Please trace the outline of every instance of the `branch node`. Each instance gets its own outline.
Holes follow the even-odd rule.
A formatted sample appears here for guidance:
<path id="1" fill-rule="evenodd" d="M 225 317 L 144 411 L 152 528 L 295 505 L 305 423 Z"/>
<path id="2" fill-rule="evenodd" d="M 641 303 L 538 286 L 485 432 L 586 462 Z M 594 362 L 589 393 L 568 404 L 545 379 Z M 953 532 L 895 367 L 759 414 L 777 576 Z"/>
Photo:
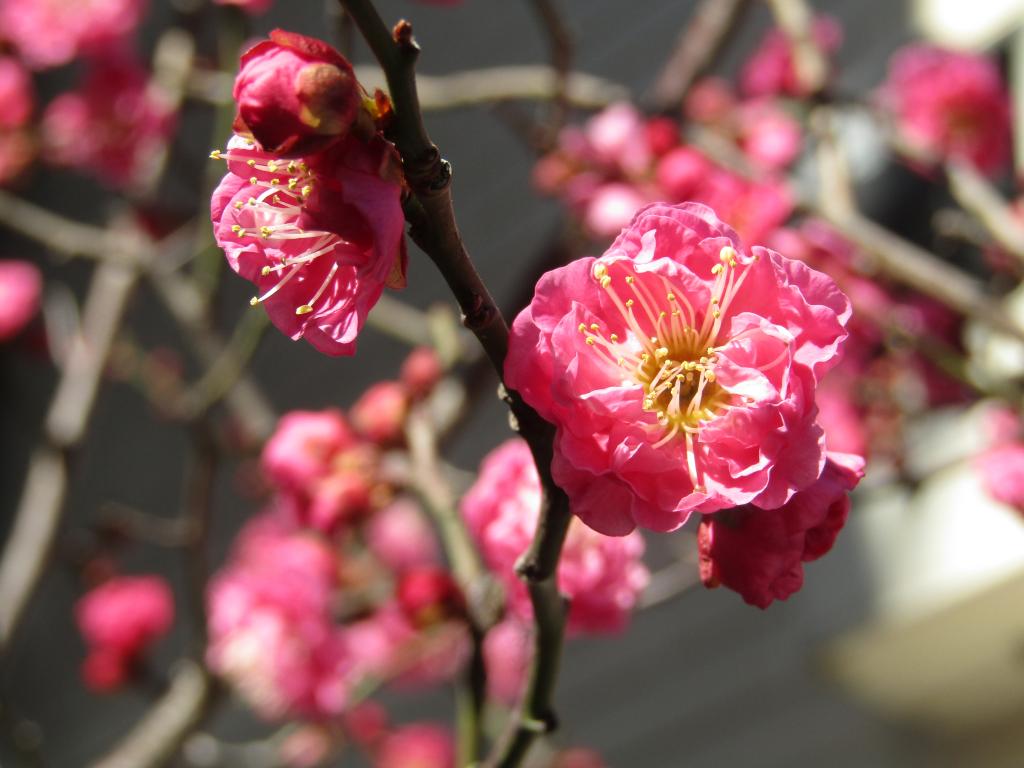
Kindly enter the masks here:
<path id="1" fill-rule="evenodd" d="M 392 31 L 392 36 L 395 43 L 403 52 L 418 55 L 420 49 L 413 36 L 413 28 L 411 23 L 405 19 L 401 19 L 395 25 Z"/>

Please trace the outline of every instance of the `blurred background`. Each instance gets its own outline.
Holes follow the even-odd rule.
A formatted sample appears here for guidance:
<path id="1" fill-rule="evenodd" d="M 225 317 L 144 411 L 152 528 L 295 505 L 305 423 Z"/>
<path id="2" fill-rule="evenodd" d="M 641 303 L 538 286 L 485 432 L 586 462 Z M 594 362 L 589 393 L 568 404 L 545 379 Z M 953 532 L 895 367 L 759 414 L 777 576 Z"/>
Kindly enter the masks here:
<path id="1" fill-rule="evenodd" d="M 694 567 L 667 586 L 669 599 L 652 599 L 620 636 L 573 640 L 567 646 L 556 700 L 562 720 L 558 741 L 594 748 L 610 766 L 973 766 L 1024 765 L 1024 526 L 1010 509 L 987 498 L 965 459 L 980 448 L 984 406 L 965 398 L 902 424 L 907 447 L 903 466 L 873 465 L 856 496 L 850 521 L 829 556 L 809 566 L 802 591 L 762 612 L 727 591 L 701 588 Z M 79 573 L 98 516 L 113 505 L 172 520 L 181 506 L 190 435 L 159 411 L 162 360 L 192 377 L 202 370 L 151 285 L 142 283 L 131 297 L 119 355 L 121 372 L 104 381 L 85 438 L 73 453 L 65 513 L 53 558 L 3 659 L 0 761 L 4 765 L 84 766 L 106 751 L 138 718 L 156 695 L 145 686 L 98 699 L 78 679 L 83 652 L 71 609 L 81 592 Z M 517 309 L 542 253 L 562 247 L 566 227 L 563 206 L 536 193 L 531 178 L 537 156 L 522 127 L 536 111 L 530 104 L 480 104 L 427 113 L 428 131 L 454 169 L 455 210 L 469 250 L 502 307 Z M 813 8 L 836 18 L 843 32 L 834 91 L 865 95 L 885 79 L 890 54 L 916 38 L 990 53 L 1005 72 L 1024 64 L 1020 2 L 820 0 Z M 599 77 L 648 106 L 656 79 L 698 4 L 679 0 L 559 0 L 573 44 L 573 70 Z M 377 2 L 384 19 L 410 18 L 422 48 L 419 73 L 434 77 L 485 66 L 546 63 L 549 46 L 528 3 L 471 0 L 452 8 L 396 0 Z M 276 411 L 347 406 L 375 380 L 395 376 L 408 348 L 371 326 L 362 333 L 358 358 L 331 359 L 270 329 L 252 356 L 250 371 Z M 948 191 L 896 160 L 866 122 L 853 113 L 841 119 L 861 210 L 906 238 L 978 274 L 978 257 L 936 232 L 934 215 L 950 206 Z M 4 532 L 10 525 L 57 378 L 43 346 L 30 339 L 0 348 L 0 507 Z M 215 120 L 210 106 L 189 102 L 173 138 L 172 165 L 148 203 L 156 229 L 203 212 L 207 201 L 199 192 L 222 171 L 207 160 Z M 124 205 L 95 180 L 40 164 L 13 186 L 15 195 L 75 220 L 101 226 Z M 236 531 L 259 507 L 246 463 L 228 460 L 217 474 L 212 506 L 211 563 L 221 564 Z M 50 316 L 83 296 L 93 264 L 61 257 L 5 227 L 0 257 L 30 259 L 44 271 Z M 480 403 L 449 447 L 449 460 L 469 471 L 507 435 L 506 413 L 487 380 Z M 217 61 L 216 29 L 230 9 L 210 6 L 196 11 L 151 0 L 137 46 L 146 57 L 169 24 L 188 18 L 202 60 Z M 341 43 L 334 5 L 278 2 L 264 14 L 245 19 L 245 37 L 259 38 L 277 26 Z M 772 22 L 768 6 L 753 1 L 715 60 L 714 73 L 733 79 Z M 225 701 L 201 731 L 230 745 L 265 736 L 267 727 L 237 702 Z M 181 594 L 186 578 L 179 552 L 144 543 L 123 550 L 124 570 L 163 573 Z M 434 266 L 413 247 L 403 301 L 421 309 L 450 300 Z M 223 750 L 207 736 L 194 738 L 172 765 L 258 765 L 252 752 Z M 396 718 L 448 719 L 451 703 L 448 693 L 387 697 Z M 229 273 L 223 281 L 215 322 L 229 331 L 248 310 L 251 285 Z M 40 105 L 74 82 L 76 64 L 37 74 Z M 647 537 L 653 572 L 683 549 L 689 535 Z M 180 626 L 155 649 L 153 668 L 166 668 L 189 641 Z M 352 34 L 352 61 L 373 66 L 365 45 Z M 140 362 L 131 356 L 138 349 L 163 351 Z M 149 375 L 148 397 L 133 380 Z M 357 765 L 360 758 L 346 754 L 336 764 Z"/>

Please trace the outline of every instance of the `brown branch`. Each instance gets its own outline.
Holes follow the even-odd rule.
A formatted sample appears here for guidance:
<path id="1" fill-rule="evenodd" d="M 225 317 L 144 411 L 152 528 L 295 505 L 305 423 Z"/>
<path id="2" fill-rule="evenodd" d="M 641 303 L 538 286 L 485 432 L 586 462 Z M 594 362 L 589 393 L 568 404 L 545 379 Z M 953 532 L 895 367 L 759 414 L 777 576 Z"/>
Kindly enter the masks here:
<path id="1" fill-rule="evenodd" d="M 1024 264 L 1024 222 L 1011 209 L 996 189 L 990 184 L 970 165 L 962 162 L 950 161 L 945 169 L 951 192 L 961 207 L 977 219 L 999 245 L 1020 262 Z"/>
<path id="2" fill-rule="evenodd" d="M 678 38 L 675 48 L 656 79 L 646 98 L 659 111 L 676 111 L 696 79 L 708 69 L 728 41 L 730 36 L 739 26 L 738 21 L 749 4 L 749 0 L 702 0 Z"/>
<path id="3" fill-rule="evenodd" d="M 394 118 L 390 132 L 400 154 L 413 197 L 405 207 L 411 236 L 435 263 L 458 302 L 466 325 L 476 336 L 500 378 L 508 348 L 508 328 L 501 313 L 473 265 L 456 225 L 451 196 L 451 169 L 426 132 L 417 96 L 415 66 L 419 51 L 408 22 L 401 21 L 390 32 L 369 0 L 341 0 L 384 70 L 394 107 Z M 551 703 L 564 631 L 564 603 L 559 595 L 554 575 L 570 519 L 567 497 L 551 478 L 554 427 L 545 421 L 511 389 L 506 397 L 519 431 L 529 445 L 541 479 L 543 494 L 540 518 L 533 544 L 520 562 L 519 572 L 527 579 L 538 628 L 538 641 L 529 686 L 518 717 L 512 721 L 512 738 L 494 755 L 498 765 L 510 765 L 524 753 L 539 731 L 535 724 L 542 723 L 545 731 L 556 725 Z"/>
<path id="4" fill-rule="evenodd" d="M 163 696 L 122 739 L 111 751 L 93 763 L 91 768 L 155 768 L 164 764 L 177 750 L 183 740 L 201 720 L 209 702 L 213 687 L 207 672 L 198 663 L 182 660 L 173 675 L 170 686 Z"/>
<path id="5" fill-rule="evenodd" d="M 84 437 L 108 356 L 137 277 L 137 272 L 117 258 L 97 266 L 85 302 L 80 330 L 72 345 L 45 420 L 42 441 L 32 455 L 23 492 L 14 516 L 14 523 L 0 559 L 0 654 L 8 650 L 16 628 L 43 572 L 59 528 L 68 487 L 70 455 Z"/>
<path id="6" fill-rule="evenodd" d="M 573 43 L 569 31 L 557 6 L 557 0 L 529 0 L 540 22 L 548 41 L 550 63 L 553 73 L 553 95 L 550 112 L 545 131 L 545 144 L 550 147 L 555 140 L 559 131 L 566 121 L 570 107 L 569 90 L 569 80 L 573 54 Z"/>

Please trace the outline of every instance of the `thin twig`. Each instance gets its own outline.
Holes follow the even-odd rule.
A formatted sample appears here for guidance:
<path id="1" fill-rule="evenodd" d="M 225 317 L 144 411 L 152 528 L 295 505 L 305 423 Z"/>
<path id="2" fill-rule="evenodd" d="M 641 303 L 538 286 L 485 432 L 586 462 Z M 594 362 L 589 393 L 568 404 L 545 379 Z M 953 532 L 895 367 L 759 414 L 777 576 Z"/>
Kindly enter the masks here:
<path id="1" fill-rule="evenodd" d="M 175 671 L 168 689 L 164 695 L 122 739 L 112 750 L 92 764 L 92 768 L 154 768 L 163 764 L 173 755 L 183 740 L 201 719 L 209 701 L 213 688 L 208 674 L 201 665 L 182 659 Z"/>
<path id="2" fill-rule="evenodd" d="M 424 112 L 443 111 L 510 101 L 548 101 L 558 97 L 557 72 L 547 65 L 508 65 L 453 72 L 445 75 L 416 75 L 421 107 Z M 629 97 L 629 90 L 622 84 L 583 72 L 569 72 L 566 78 L 565 97 L 569 106 L 581 109 L 598 109 Z M 194 73 L 190 85 L 193 97 L 217 104 L 230 103 L 233 75 L 210 71 Z M 369 90 L 386 85 L 385 77 L 377 66 L 357 66 L 356 77 Z M 732 0 L 713 0 L 717 2 L 728 2 Z"/>
<path id="3" fill-rule="evenodd" d="M 730 35 L 738 29 L 740 17 L 749 5 L 749 0 L 702 0 L 678 38 L 675 48 L 656 79 L 646 98 L 657 111 L 677 111 L 696 79 L 708 69 L 729 40 Z"/>
<path id="4" fill-rule="evenodd" d="M 995 188 L 990 184 L 970 165 L 962 162 L 952 161 L 946 164 L 946 174 L 952 194 L 962 208 L 978 220 L 1001 247 L 1020 262 L 1024 264 L 1024 222 L 1015 214 Z"/>
<path id="5" fill-rule="evenodd" d="M 778 26 L 789 40 L 793 56 L 793 66 L 803 93 L 810 94 L 817 94 L 825 87 L 828 77 L 828 61 L 814 40 L 813 31 L 813 14 L 808 4 L 803 0 L 767 0 Z"/>
<path id="6" fill-rule="evenodd" d="M 451 196 L 451 169 L 426 132 L 417 96 L 415 65 L 420 50 L 413 39 L 411 25 L 401 20 L 391 32 L 369 0 L 340 0 L 364 36 L 385 73 L 395 112 L 390 134 L 400 154 L 413 197 L 405 207 L 412 238 L 435 263 L 458 302 L 466 325 L 476 336 L 500 378 L 508 348 L 508 328 L 501 313 L 473 265 L 456 225 Z M 537 722 L 549 731 L 556 725 L 551 702 L 563 636 L 565 607 L 557 589 L 554 575 L 570 519 L 567 496 L 551 479 L 554 427 L 544 420 L 511 389 L 505 395 L 519 431 L 529 445 L 541 479 L 543 498 L 535 539 L 516 568 L 528 582 L 539 637 L 528 688 L 518 716 L 513 719 L 510 732 L 514 734 L 492 758 L 500 765 L 512 765 L 513 751 L 523 742 L 528 747 L 538 733 Z"/>
<path id="7" fill-rule="evenodd" d="M 569 80 L 573 54 L 573 42 L 567 26 L 557 6 L 557 0 L 529 0 L 548 40 L 549 56 L 553 73 L 553 97 L 545 131 L 545 144 L 549 146 L 553 144 L 559 131 L 566 121 L 570 107 Z"/>
<path id="8" fill-rule="evenodd" d="M 68 487 L 70 455 L 84 437 L 108 356 L 137 277 L 137 272 L 117 259 L 98 265 L 93 276 L 83 310 L 80 330 L 72 345 L 45 420 L 42 441 L 32 456 L 21 498 L 14 516 L 14 524 L 0 560 L 0 654 L 8 650 L 16 628 L 42 574 L 58 531 Z"/>

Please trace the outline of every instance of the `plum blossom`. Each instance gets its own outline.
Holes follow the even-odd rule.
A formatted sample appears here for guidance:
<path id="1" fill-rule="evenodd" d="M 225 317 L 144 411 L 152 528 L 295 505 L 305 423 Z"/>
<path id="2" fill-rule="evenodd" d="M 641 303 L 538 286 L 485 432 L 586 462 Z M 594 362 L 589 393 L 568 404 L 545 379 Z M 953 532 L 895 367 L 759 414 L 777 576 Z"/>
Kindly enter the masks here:
<path id="1" fill-rule="evenodd" d="M 533 616 L 526 588 L 515 574 L 514 563 L 531 541 L 540 514 L 541 486 L 531 454 L 525 442 L 518 438 L 504 443 L 485 457 L 477 480 L 462 500 L 462 514 L 472 534 L 479 544 L 486 563 L 506 587 L 511 609 L 520 617 L 528 620 Z M 645 544 L 639 532 L 623 537 L 607 537 L 574 520 L 571 524 L 557 572 L 559 590 L 571 599 L 568 621 L 569 630 L 577 632 L 609 632 L 624 628 L 649 575 L 641 560 Z"/>
<path id="2" fill-rule="evenodd" d="M 343 712 L 347 702 L 350 668 L 347 643 L 341 628 L 333 623 L 332 596 L 337 586 L 339 563 L 336 553 L 314 535 L 297 530 L 281 516 L 272 512 L 253 518 L 240 533 L 230 561 L 212 580 L 207 593 L 210 640 L 206 658 L 211 669 L 231 683 L 256 711 L 266 718 L 301 717 L 315 720 L 334 717 Z"/>
<path id="3" fill-rule="evenodd" d="M 399 498 L 373 514 L 364 526 L 367 547 L 389 568 L 398 573 L 412 569 L 434 564 L 440 561 L 440 551 L 432 527 L 417 504 L 408 498 Z"/>
<path id="4" fill-rule="evenodd" d="M 366 439 L 382 445 L 392 445 L 402 441 L 405 421 L 409 407 L 409 395 L 404 385 L 397 381 L 380 381 L 370 386 L 351 407 L 349 415 L 354 427 Z"/>
<path id="5" fill-rule="evenodd" d="M 215 151 L 213 157 L 226 159 L 229 171 L 215 191 L 210 206 L 217 244 L 223 249 L 232 269 L 257 285 L 260 292 L 250 303 L 264 305 L 273 324 L 293 339 L 304 338 L 318 350 L 329 355 L 354 355 L 357 335 L 385 287 L 403 287 L 406 259 L 401 193 L 393 147 L 378 136 L 365 142 L 351 134 L 315 156 L 289 160 L 260 150 L 254 143 L 235 136 L 225 152 Z"/>
<path id="6" fill-rule="evenodd" d="M 1024 443 L 1014 441 L 995 446 L 978 456 L 973 463 L 980 476 L 983 488 L 994 499 L 1024 513 Z"/>
<path id="7" fill-rule="evenodd" d="M 765 608 L 774 600 L 785 600 L 803 585 L 803 563 L 818 559 L 830 550 L 839 531 L 845 523 L 850 507 L 849 493 L 863 475 L 864 460 L 859 456 L 829 452 L 821 477 L 809 487 L 796 493 L 779 509 L 763 509 L 749 504 L 703 516 L 698 531 L 701 579 L 707 587 L 725 586 L 739 593 L 747 603 Z"/>
<path id="8" fill-rule="evenodd" d="M 453 736 L 447 727 L 425 723 L 416 723 L 400 727 L 386 736 L 381 743 L 373 761 L 374 768 L 455 768 L 455 749 Z"/>
<path id="9" fill-rule="evenodd" d="M 278 29 L 270 32 L 270 39 L 259 42 L 242 55 L 240 71 L 235 81 L 233 95 L 238 106 L 235 130 L 253 137 L 264 151 L 291 156 L 306 155 L 324 148 L 350 130 L 361 108 L 362 93 L 351 64 L 339 52 L 320 40 Z"/>
<path id="10" fill-rule="evenodd" d="M 35 100 L 32 79 L 22 63 L 14 56 L 0 56 L 0 101 L 5 107 L 0 113 L 0 130 L 19 128 L 25 125 L 31 117 Z"/>
<path id="11" fill-rule="evenodd" d="M 284 508 L 289 510 L 300 523 L 329 534 L 368 513 L 374 504 L 380 482 L 378 478 L 378 449 L 358 437 L 340 411 L 329 409 L 321 412 L 293 411 L 282 417 L 274 433 L 265 445 L 260 464 L 276 490 Z"/>
<path id="12" fill-rule="evenodd" d="M 38 311 L 40 296 L 42 288 L 42 278 L 40 272 L 32 263 L 18 260 L 0 261 L 0 342 L 9 340 L 19 333 Z"/>
<path id="13" fill-rule="evenodd" d="M 792 46 L 787 36 L 781 29 L 773 28 L 764 37 L 760 45 L 743 67 L 740 76 L 740 88 L 746 97 L 756 97 L 782 95 L 804 96 L 802 85 L 795 69 Z M 836 52 L 842 43 L 842 29 L 835 19 L 825 16 L 818 16 L 811 25 L 811 36 L 818 49 L 827 56 Z"/>
<path id="14" fill-rule="evenodd" d="M 849 301 L 830 278 L 762 246 L 745 251 L 734 232 L 704 205 L 687 203 L 675 206 L 653 205 L 642 210 L 602 257 L 580 259 L 541 277 L 532 302 L 514 321 L 505 371 L 506 382 L 556 427 L 553 478 L 569 495 L 573 512 L 596 531 L 622 536 L 638 525 L 663 532 L 679 528 L 694 510 L 705 513 L 749 503 L 775 510 L 819 478 L 825 462 L 823 430 L 817 425 L 814 390 L 821 377 L 837 363 L 850 311 Z"/>
<path id="15" fill-rule="evenodd" d="M 418 400 L 427 397 L 444 374 L 443 365 L 436 351 L 430 347 L 416 347 L 403 362 L 400 373 L 400 381 L 412 399 Z"/>
<path id="16" fill-rule="evenodd" d="M 898 51 L 891 60 L 887 78 L 879 93 L 880 104 L 891 114 L 902 137 L 915 148 L 942 159 L 954 158 L 970 162 L 983 172 L 996 172 L 1007 162 L 1010 152 L 1010 106 L 1008 93 L 998 68 L 992 60 L 978 55 L 950 51 L 931 46 L 913 45 Z"/>
<path id="17" fill-rule="evenodd" d="M 511 614 L 490 630 L 485 637 L 483 650 L 487 672 L 488 695 L 500 702 L 513 705 L 519 698 L 527 677 L 529 663 L 532 655 L 531 630 L 520 619 Z"/>
<path id="18" fill-rule="evenodd" d="M 55 164 L 93 173 L 104 183 L 117 187 L 124 187 L 138 181 L 149 168 L 158 148 L 169 136 L 174 126 L 174 114 L 150 86 L 148 72 L 134 60 L 126 57 L 107 57 L 91 63 L 79 90 L 62 93 L 48 105 L 43 115 L 42 138 L 46 158 Z"/>
<path id="19" fill-rule="evenodd" d="M 63 65 L 82 55 L 110 54 L 111 47 L 115 49 L 135 31 L 146 7 L 145 0 L 84 0 L 70 4 L 64 0 L 0 0 L 0 25 L 4 38 L 14 45 L 23 61 L 34 70 Z"/>
<path id="20" fill-rule="evenodd" d="M 128 678 L 134 665 L 148 648 L 170 630 L 174 616 L 173 594 L 165 580 L 157 576 L 117 576 L 92 589 L 78 601 L 75 607 L 76 622 L 88 648 L 88 654 L 83 666 L 83 676 L 87 685 L 94 690 L 104 691 L 116 688 Z"/>

